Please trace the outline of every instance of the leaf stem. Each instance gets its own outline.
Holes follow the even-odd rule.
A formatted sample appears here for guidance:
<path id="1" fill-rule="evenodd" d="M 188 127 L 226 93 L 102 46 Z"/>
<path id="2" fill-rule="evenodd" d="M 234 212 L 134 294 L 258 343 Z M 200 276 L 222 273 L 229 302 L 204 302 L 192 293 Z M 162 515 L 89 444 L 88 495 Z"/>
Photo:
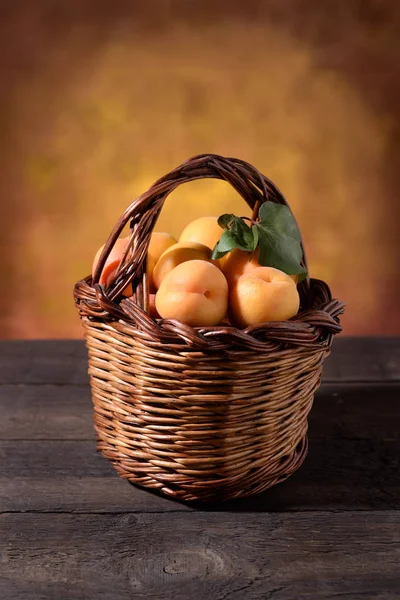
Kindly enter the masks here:
<path id="1" fill-rule="evenodd" d="M 258 199 L 255 203 L 253 210 L 253 212 L 251 218 L 252 222 L 255 222 L 258 216 L 258 213 L 261 203 L 260 199 L 259 201 Z"/>
<path id="2" fill-rule="evenodd" d="M 243 220 L 249 221 L 249 222 L 254 225 L 258 222 L 252 219 L 252 218 L 244 216 L 239 217 Z"/>

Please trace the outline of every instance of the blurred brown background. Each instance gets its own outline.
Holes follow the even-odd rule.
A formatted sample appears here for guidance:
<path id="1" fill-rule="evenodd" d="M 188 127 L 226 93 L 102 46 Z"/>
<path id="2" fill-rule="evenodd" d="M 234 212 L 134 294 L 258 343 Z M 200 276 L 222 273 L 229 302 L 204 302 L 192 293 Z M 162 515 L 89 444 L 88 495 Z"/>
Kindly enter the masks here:
<path id="1" fill-rule="evenodd" d="M 253 163 L 276 182 L 288 198 L 303 231 L 312 275 L 328 280 L 336 297 L 348 301 L 343 323 L 347 334 L 400 334 L 399 286 L 400 82 L 400 10 L 398 1 L 276 0 L 176 0 L 69 0 L 0 1 L 2 72 L 0 86 L 1 192 L 0 337 L 77 337 L 82 335 L 72 299 L 74 281 L 88 274 L 96 248 L 103 243 L 122 210 L 154 180 L 192 155 L 209 151 L 243 158 Z M 230 211 L 243 213 L 242 203 L 225 183 L 209 182 L 184 186 L 169 198 L 157 228 L 176 234 L 193 217 Z"/>

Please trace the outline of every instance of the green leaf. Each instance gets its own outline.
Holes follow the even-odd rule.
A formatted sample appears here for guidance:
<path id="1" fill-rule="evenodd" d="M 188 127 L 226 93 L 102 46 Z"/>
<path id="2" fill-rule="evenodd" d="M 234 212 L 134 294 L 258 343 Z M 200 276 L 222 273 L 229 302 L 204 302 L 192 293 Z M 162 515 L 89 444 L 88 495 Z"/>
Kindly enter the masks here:
<path id="1" fill-rule="evenodd" d="M 222 234 L 219 240 L 215 246 L 211 258 L 214 260 L 221 258 L 229 252 L 236 248 L 236 243 L 231 234 L 230 230 L 225 230 Z"/>
<path id="2" fill-rule="evenodd" d="M 251 228 L 246 224 L 244 220 L 238 217 L 234 217 L 230 225 L 230 231 L 232 236 L 236 243 L 236 247 L 246 251 L 253 251 L 254 239 L 253 234 Z"/>
<path id="3" fill-rule="evenodd" d="M 232 214 L 225 214 L 218 218 L 218 223 L 224 230 L 213 251 L 212 258 L 215 259 L 220 258 L 229 252 L 236 248 L 250 252 L 254 250 L 254 235 L 251 229 L 243 219 Z"/>
<path id="4" fill-rule="evenodd" d="M 252 228 L 253 242 L 253 251 L 256 249 L 259 241 L 258 231 L 257 226 L 256 228 L 253 224 Z"/>
<path id="5" fill-rule="evenodd" d="M 259 214 L 260 222 L 268 223 L 270 227 L 280 231 L 291 237 L 299 242 L 301 241 L 301 236 L 294 218 L 288 206 L 268 201 L 260 205 Z"/>
<path id="6" fill-rule="evenodd" d="M 303 256 L 300 240 L 301 236 L 294 218 L 290 210 L 287 206 L 267 201 L 260 206 L 259 213 L 259 222 L 250 227 L 243 219 L 232 214 L 224 214 L 219 217 L 218 224 L 224 230 L 213 251 L 212 258 L 217 259 L 222 257 L 236 248 L 251 253 L 259 246 L 259 263 L 264 266 L 271 266 L 291 275 L 297 274 L 300 281 L 306 277 L 307 273 L 301 263 Z"/>
<path id="7" fill-rule="evenodd" d="M 298 228 L 290 209 L 286 206 L 267 201 L 261 205 L 259 212 L 260 221 L 253 227 L 257 229 L 259 244 L 259 262 L 261 265 L 274 267 L 288 274 L 298 274 L 300 282 L 307 274 L 301 263 L 303 255 L 300 242 L 301 238 Z"/>
<path id="8" fill-rule="evenodd" d="M 238 218 L 234 216 L 236 215 L 230 214 L 222 214 L 218 219 L 218 225 L 223 229 L 229 229 L 229 225 L 233 219 Z"/>

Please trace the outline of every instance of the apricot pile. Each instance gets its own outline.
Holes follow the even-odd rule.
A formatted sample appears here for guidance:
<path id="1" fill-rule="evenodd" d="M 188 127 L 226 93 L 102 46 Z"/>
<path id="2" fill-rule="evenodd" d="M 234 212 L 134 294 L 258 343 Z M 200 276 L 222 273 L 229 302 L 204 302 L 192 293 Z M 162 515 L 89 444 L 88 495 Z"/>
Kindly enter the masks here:
<path id="1" fill-rule="evenodd" d="M 178 241 L 166 232 L 152 232 L 148 251 L 148 273 L 150 288 L 150 316 L 168 319 L 175 319 L 190 326 L 215 326 L 228 319 L 231 324 L 240 328 L 271 321 L 284 321 L 296 315 L 299 309 L 299 295 L 297 289 L 297 277 L 268 266 L 261 266 L 258 261 L 258 249 L 251 253 L 236 248 L 220 260 L 212 260 L 212 250 L 222 234 L 222 230 L 218 224 L 217 217 L 204 217 L 191 222 L 183 231 Z M 107 260 L 100 277 L 99 283 L 108 284 L 115 273 L 126 249 L 129 238 L 121 238 L 116 243 Z M 93 273 L 101 253 L 102 247 L 96 254 L 93 264 Z M 132 294 L 131 285 L 124 290 L 125 297 Z"/>

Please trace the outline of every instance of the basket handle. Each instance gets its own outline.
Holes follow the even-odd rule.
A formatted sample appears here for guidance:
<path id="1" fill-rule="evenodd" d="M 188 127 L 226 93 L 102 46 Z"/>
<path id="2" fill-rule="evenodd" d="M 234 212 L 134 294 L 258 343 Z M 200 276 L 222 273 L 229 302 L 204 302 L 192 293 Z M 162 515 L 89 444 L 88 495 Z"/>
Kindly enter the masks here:
<path id="1" fill-rule="evenodd" d="M 147 254 L 150 236 L 167 196 L 181 184 L 204 178 L 213 178 L 227 181 L 242 197 L 252 210 L 258 205 L 268 200 L 289 206 L 286 200 L 274 183 L 250 164 L 240 159 L 228 158 L 213 154 L 201 154 L 193 157 L 155 182 L 147 191 L 132 202 L 119 219 L 106 242 L 92 278 L 92 286 L 96 286 L 108 256 L 126 224 L 131 221 L 131 232 L 127 248 L 119 267 L 107 286 L 107 296 L 111 301 L 120 295 L 127 285 L 131 282 L 134 292 L 138 287 L 140 293 L 136 295 L 136 301 L 147 311 L 148 294 L 147 285 Z M 303 252 L 303 265 L 307 271 L 307 261 L 302 239 L 301 244 Z M 306 292 L 309 288 L 309 277 L 301 284 Z"/>

